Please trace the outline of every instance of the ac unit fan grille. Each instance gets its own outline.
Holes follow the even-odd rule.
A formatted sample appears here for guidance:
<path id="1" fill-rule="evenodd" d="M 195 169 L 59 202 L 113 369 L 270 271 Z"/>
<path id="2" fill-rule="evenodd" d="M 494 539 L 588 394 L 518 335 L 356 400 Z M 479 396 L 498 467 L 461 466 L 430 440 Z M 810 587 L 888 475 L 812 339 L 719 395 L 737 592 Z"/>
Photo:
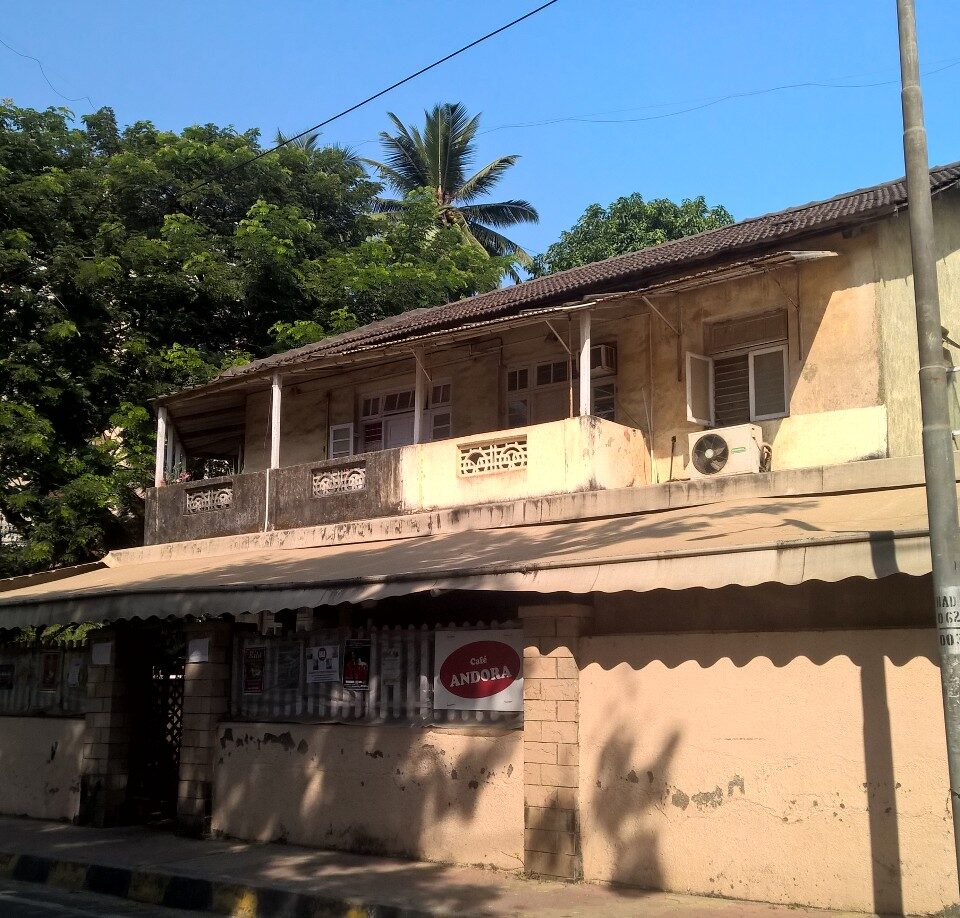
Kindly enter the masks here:
<path id="1" fill-rule="evenodd" d="M 700 474 L 707 475 L 718 474 L 725 466 L 729 458 L 729 448 L 725 439 L 717 434 L 706 434 L 695 442 L 691 457 L 693 465 Z"/>

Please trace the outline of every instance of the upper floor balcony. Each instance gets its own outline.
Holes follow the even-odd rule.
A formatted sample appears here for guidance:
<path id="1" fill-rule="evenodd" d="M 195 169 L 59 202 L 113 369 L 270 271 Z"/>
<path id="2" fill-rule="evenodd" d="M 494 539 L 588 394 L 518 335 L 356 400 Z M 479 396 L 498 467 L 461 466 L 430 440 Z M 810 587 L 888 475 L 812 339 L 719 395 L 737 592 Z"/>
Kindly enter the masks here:
<path id="1" fill-rule="evenodd" d="M 145 543 L 153 544 L 330 524 L 576 492 L 629 487 L 649 482 L 649 456 L 641 431 L 592 416 L 584 416 L 473 436 L 404 446 L 333 459 L 155 487 L 147 492 Z"/>
<path id="2" fill-rule="evenodd" d="M 469 323 L 440 311 L 410 313 L 318 345 L 252 363 L 201 387 L 173 394 L 159 402 L 156 485 L 147 495 L 145 541 L 152 544 L 348 522 L 670 482 L 697 474 L 729 474 L 830 465 L 911 453 L 915 414 L 886 383 L 898 355 L 886 355 L 876 333 L 880 285 L 871 272 L 870 237 L 832 235 L 827 248 L 780 252 L 636 289 Z M 694 468 L 692 449 L 706 430 L 728 437 L 736 428 L 748 441 L 729 442 L 729 462 Z"/>

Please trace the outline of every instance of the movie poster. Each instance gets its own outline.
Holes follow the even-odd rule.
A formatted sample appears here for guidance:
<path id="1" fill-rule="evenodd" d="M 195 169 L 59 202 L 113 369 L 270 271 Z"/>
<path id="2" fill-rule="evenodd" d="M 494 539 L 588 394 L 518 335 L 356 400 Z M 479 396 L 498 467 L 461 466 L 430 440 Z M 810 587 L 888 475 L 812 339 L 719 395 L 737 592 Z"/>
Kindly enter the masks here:
<path id="1" fill-rule="evenodd" d="M 344 688 L 353 691 L 367 691 L 369 687 L 370 659 L 371 644 L 370 639 L 364 640 L 346 640 L 344 650 L 343 678 L 342 680 Z"/>
<path id="2" fill-rule="evenodd" d="M 265 645 L 244 646 L 243 655 L 242 681 L 244 694 L 262 694 L 264 689 L 264 681 L 266 649 Z"/>
<path id="3" fill-rule="evenodd" d="M 61 656 L 60 652 L 46 652 L 41 654 L 40 691 L 51 691 L 56 690 L 60 680 Z"/>
<path id="4" fill-rule="evenodd" d="M 306 683 L 327 683 L 340 681 L 340 644 L 321 644 L 308 647 L 306 653 Z"/>

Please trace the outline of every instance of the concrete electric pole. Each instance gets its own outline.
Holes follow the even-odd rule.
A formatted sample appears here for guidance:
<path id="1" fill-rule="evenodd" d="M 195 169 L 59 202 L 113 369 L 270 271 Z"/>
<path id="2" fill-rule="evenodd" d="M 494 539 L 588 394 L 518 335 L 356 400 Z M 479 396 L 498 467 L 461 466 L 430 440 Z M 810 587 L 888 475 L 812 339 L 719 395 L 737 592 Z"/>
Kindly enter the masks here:
<path id="1" fill-rule="evenodd" d="M 919 73 L 915 0 L 897 0 L 902 92 L 903 134 L 919 352 L 923 453 L 932 563 L 933 606 L 938 632 L 955 847 L 960 871 L 960 679 L 960 540 L 951 425 L 948 410 L 948 372 L 944 358 L 927 145 Z"/>

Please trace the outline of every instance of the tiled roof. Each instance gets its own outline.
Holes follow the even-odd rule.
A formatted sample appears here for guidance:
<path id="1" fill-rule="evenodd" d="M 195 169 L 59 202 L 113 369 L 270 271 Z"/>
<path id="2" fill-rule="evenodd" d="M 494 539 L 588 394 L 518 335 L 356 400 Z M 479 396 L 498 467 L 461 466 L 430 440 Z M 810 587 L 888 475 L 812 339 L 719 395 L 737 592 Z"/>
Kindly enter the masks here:
<path id="1" fill-rule="evenodd" d="M 312 344 L 226 370 L 215 382 L 274 370 L 318 358 L 349 353 L 360 348 L 384 345 L 431 332 L 451 330 L 472 322 L 508 317 L 523 311 L 576 300 L 588 294 L 623 289 L 722 259 L 770 247 L 846 225 L 860 223 L 906 205 L 906 182 L 900 179 L 739 222 L 723 227 L 663 244 L 431 308 L 412 310 Z M 930 170 L 931 189 L 936 192 L 960 181 L 960 161 Z"/>

